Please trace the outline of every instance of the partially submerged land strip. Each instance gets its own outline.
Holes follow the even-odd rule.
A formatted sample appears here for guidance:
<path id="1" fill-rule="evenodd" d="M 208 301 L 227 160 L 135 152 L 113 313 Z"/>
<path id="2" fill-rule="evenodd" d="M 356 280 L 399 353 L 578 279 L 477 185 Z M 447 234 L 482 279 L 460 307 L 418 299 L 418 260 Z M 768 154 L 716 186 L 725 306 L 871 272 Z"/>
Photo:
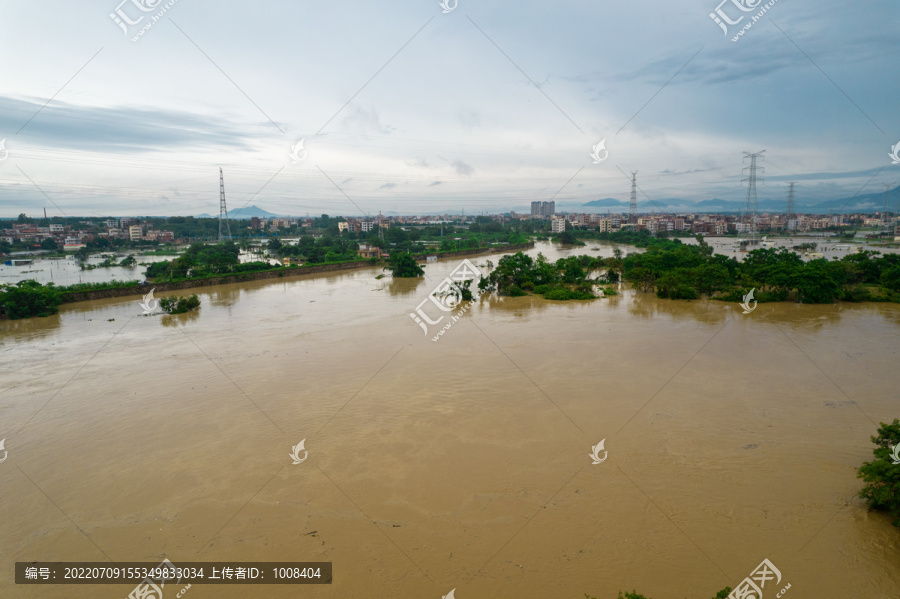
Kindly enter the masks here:
<path id="1" fill-rule="evenodd" d="M 829 261 L 823 257 L 804 261 L 799 254 L 784 248 L 763 248 L 752 250 L 741 260 L 719 254 L 699 235 L 696 244 L 685 244 L 680 241 L 654 237 L 643 230 L 636 233 L 625 232 L 601 233 L 594 238 L 646 248 L 645 252 L 629 252 L 625 257 L 618 248 L 609 258 L 570 255 L 551 264 L 540 253 L 536 260 L 521 252 L 501 258 L 496 269 L 478 283 L 479 289 L 512 297 L 533 294 L 552 300 L 595 299 L 595 286 L 624 280 L 639 292 L 654 292 L 660 299 L 693 300 L 703 297 L 732 302 L 767 302 L 794 301 L 807 304 L 827 304 L 837 302 L 900 302 L 900 254 L 881 255 L 877 252 L 865 251 Z M 601 270 L 601 276 L 591 279 L 589 274 Z"/>
<path id="2" fill-rule="evenodd" d="M 63 294 L 62 303 L 72 303 L 110 298 L 145 295 L 149 288 L 154 288 L 157 295 L 166 292 L 276 278 L 288 278 L 323 273 L 375 267 L 380 263 L 372 260 L 360 260 L 356 261 L 287 267 L 279 266 L 269 270 L 254 272 L 220 275 L 189 279 L 179 281 L 142 284 L 136 282 L 132 285 L 93 290 L 67 292 Z M 520 244 L 415 255 L 416 260 L 425 260 L 427 256 L 436 255 L 441 259 L 512 252 L 534 248 L 534 242 Z"/>

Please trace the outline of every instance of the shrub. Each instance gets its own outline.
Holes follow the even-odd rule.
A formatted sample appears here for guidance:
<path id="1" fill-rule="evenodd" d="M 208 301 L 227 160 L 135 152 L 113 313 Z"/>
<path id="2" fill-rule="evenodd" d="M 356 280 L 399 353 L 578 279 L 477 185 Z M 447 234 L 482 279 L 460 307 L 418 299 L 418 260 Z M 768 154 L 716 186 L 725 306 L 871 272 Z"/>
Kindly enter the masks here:
<path id="1" fill-rule="evenodd" d="M 557 287 L 543 294 L 544 298 L 548 300 L 562 301 L 573 300 L 583 300 L 594 299 L 595 297 L 592 293 L 583 291 L 575 291 L 562 287 Z"/>
<path id="2" fill-rule="evenodd" d="M 179 298 L 174 296 L 160 299 L 159 303 L 162 310 L 169 314 L 182 314 L 200 307 L 200 301 L 198 295 L 194 294 L 192 296 Z"/>
<path id="3" fill-rule="evenodd" d="M 867 287 L 858 283 L 857 285 L 853 285 L 843 290 L 840 300 L 844 301 L 851 302 L 859 302 L 868 301 L 871 295 Z"/>
<path id="4" fill-rule="evenodd" d="M 690 300 L 697 299 L 698 295 L 697 291 L 691 286 L 686 283 L 676 283 L 669 285 L 657 285 L 657 297 L 661 298 Z"/>

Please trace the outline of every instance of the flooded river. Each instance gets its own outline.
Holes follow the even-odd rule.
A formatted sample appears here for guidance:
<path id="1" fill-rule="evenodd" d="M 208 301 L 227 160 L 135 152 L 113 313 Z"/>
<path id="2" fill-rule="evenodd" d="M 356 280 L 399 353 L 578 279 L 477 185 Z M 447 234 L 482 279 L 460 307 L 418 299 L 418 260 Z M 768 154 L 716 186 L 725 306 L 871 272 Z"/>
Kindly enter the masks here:
<path id="1" fill-rule="evenodd" d="M 459 262 L 428 263 L 426 279 L 376 280 L 377 269 L 200 289 L 200 312 L 182 316 L 142 316 L 137 297 L 64 305 L 57 317 L 0 322 L 0 433 L 9 456 L 0 466 L 0 597 L 125 598 L 134 585 L 27 587 L 10 582 L 14 561 L 309 561 L 332 561 L 335 582 L 320 587 L 192 585 L 185 598 L 441 598 L 454 589 L 455 599 L 615 599 L 618 590 L 635 590 L 655 599 L 708 599 L 725 586 L 735 586 L 766 558 L 781 571 L 781 584 L 764 588 L 768 599 L 790 583 L 786 599 L 900 598 L 900 531 L 884 516 L 868 513 L 859 498 L 855 468 L 870 458 L 877 423 L 898 417 L 900 305 L 830 305 L 762 304 L 745 316 L 736 303 L 662 300 L 626 289 L 617 297 L 585 302 L 552 302 L 537 298 L 480 299 L 436 343 L 408 316 Z M 591 242 L 573 251 L 542 243 L 529 253 L 612 255 L 613 245 Z M 595 465 L 588 453 L 603 439 L 606 459 Z M 289 454 L 303 439 L 308 456 L 297 465 Z M 180 590 L 167 585 L 165 599 Z"/>

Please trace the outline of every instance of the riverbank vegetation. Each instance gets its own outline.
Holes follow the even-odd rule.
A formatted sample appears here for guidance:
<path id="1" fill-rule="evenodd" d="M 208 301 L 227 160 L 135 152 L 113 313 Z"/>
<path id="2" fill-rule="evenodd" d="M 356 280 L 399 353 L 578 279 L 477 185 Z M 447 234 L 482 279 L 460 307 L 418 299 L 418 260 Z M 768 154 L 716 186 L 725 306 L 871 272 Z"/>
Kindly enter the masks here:
<path id="1" fill-rule="evenodd" d="M 875 458 L 872 462 L 866 462 L 857 470 L 857 477 L 862 479 L 867 483 L 859 492 L 859 497 L 865 500 L 869 509 L 884 512 L 894 519 L 892 524 L 900 528 L 900 462 L 900 458 L 895 459 L 894 455 L 900 452 L 894 449 L 900 449 L 900 420 L 896 419 L 889 425 L 882 422 L 877 431 L 879 435 L 870 437 L 871 442 L 877 446 L 872 450 Z"/>
<path id="2" fill-rule="evenodd" d="M 45 285 L 33 280 L 24 280 L 14 285 L 0 284 L 0 314 L 4 314 L 11 319 L 18 319 L 39 316 L 44 317 L 58 313 L 58 307 L 62 302 L 62 290 L 51 283 Z"/>
<path id="3" fill-rule="evenodd" d="M 866 251 L 830 261 L 824 258 L 805 261 L 797 254 L 785 248 L 752 250 L 743 261 L 713 253 L 713 248 L 698 235 L 698 245 L 683 244 L 678 240 L 647 238 L 645 253 L 630 253 L 621 263 L 623 278 L 641 291 L 655 291 L 658 297 L 673 299 L 694 299 L 703 295 L 726 301 L 740 301 L 752 289 L 756 289 L 755 299 L 759 302 L 781 301 L 792 299 L 802 303 L 832 303 L 837 300 L 853 302 L 868 301 L 885 301 L 900 302 L 900 255 Z"/>
<path id="4" fill-rule="evenodd" d="M 540 254 L 536 260 L 522 253 L 501 258 L 496 269 L 479 283 L 479 289 L 513 297 L 534 293 L 548 299 L 593 299 L 597 285 L 613 283 L 623 279 L 641 292 L 655 292 L 659 298 L 689 300 L 704 296 L 719 300 L 740 302 L 753 288 L 756 302 L 767 302 L 793 300 L 803 303 L 882 301 L 900 302 L 900 255 L 865 251 L 829 261 L 824 258 L 805 261 L 796 253 L 785 248 L 752 250 L 742 262 L 732 257 L 714 254 L 713 248 L 699 235 L 696 245 L 682 243 L 679 239 L 657 238 L 646 232 L 621 231 L 613 233 L 594 233 L 593 238 L 646 248 L 642 253 L 633 252 L 623 257 L 621 250 L 615 249 L 613 257 L 570 256 L 551 263 Z"/>
<path id="5" fill-rule="evenodd" d="M 536 259 L 521 252 L 515 254 L 503 256 L 487 277 L 482 277 L 477 286 L 483 292 L 495 292 L 502 296 L 516 297 L 526 295 L 530 292 L 550 300 L 587 300 L 599 297 L 594 291 L 595 286 L 612 281 L 605 275 L 594 279 L 590 278 L 591 271 L 605 266 L 604 260 L 588 256 L 570 256 L 551 263 L 540 253 Z M 616 294 L 609 288 L 609 295 Z"/>

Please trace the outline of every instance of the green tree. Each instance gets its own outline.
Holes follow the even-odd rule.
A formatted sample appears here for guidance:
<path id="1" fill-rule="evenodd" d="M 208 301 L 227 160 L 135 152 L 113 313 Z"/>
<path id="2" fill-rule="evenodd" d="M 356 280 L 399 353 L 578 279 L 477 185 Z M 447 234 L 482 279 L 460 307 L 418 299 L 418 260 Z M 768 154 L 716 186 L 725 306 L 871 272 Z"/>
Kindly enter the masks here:
<path id="1" fill-rule="evenodd" d="M 881 423 L 881 427 L 877 431 L 879 435 L 870 437 L 871 442 L 876 445 L 873 453 L 876 459 L 871 462 L 866 462 L 857 470 L 857 477 L 862 479 L 867 483 L 859 492 L 859 497 L 865 500 L 869 509 L 887 512 L 894 520 L 892 525 L 900 527 L 900 464 L 895 464 L 892 458 L 892 449 L 900 444 L 900 420 L 895 418 L 892 424 Z"/>
<path id="2" fill-rule="evenodd" d="M 793 280 L 793 285 L 798 291 L 798 296 L 801 302 L 808 303 L 833 303 L 840 295 L 841 290 L 839 283 L 834 276 L 834 269 L 825 258 L 810 261 L 794 273 Z"/>
<path id="3" fill-rule="evenodd" d="M 175 296 L 160 298 L 159 303 L 161 309 L 168 314 L 179 314 L 191 311 L 200 307 L 200 302 L 199 297 L 195 294 L 190 296 L 179 298 Z"/>
<path id="4" fill-rule="evenodd" d="M 49 316 L 58 312 L 58 307 L 62 302 L 62 292 L 51 283 L 44 285 L 34 280 L 24 280 L 14 285 L 0 285 L 0 308 L 12 319 L 19 319 L 34 316 Z"/>
<path id="5" fill-rule="evenodd" d="M 58 245 L 54 239 L 48 237 L 44 239 L 41 243 L 41 248 L 45 250 L 51 250 L 51 251 L 59 249 Z"/>
<path id="6" fill-rule="evenodd" d="M 884 270 L 881 275 L 880 280 L 881 286 L 896 292 L 900 291 L 900 265 L 896 265 Z"/>
<path id="7" fill-rule="evenodd" d="M 726 267 L 720 264 L 716 264 L 706 263 L 691 270 L 696 288 L 701 293 L 711 294 L 714 292 L 722 289 L 731 279 L 729 272 Z"/>
<path id="8" fill-rule="evenodd" d="M 418 264 L 413 256 L 407 253 L 392 253 L 389 260 L 389 264 L 382 270 L 390 270 L 393 277 L 410 278 L 424 275 L 424 270 Z"/>
<path id="9" fill-rule="evenodd" d="M 577 239 L 572 231 L 568 230 L 560 233 L 557 239 L 560 243 L 572 245 L 581 243 Z"/>

